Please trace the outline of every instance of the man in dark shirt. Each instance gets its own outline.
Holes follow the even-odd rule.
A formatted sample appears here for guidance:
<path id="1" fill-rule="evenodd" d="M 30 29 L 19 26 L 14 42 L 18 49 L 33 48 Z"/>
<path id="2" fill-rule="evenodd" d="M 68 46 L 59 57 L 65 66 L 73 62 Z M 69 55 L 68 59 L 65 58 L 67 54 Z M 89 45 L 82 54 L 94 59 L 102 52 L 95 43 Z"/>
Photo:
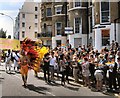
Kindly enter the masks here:
<path id="1" fill-rule="evenodd" d="M 48 53 L 44 55 L 44 60 L 43 58 L 44 62 L 44 68 L 43 66 L 44 74 L 44 78 L 46 82 L 50 82 L 50 78 L 49 77 L 50 77 L 49 68 L 50 65 L 49 64 L 50 60 L 49 53 Z M 48 75 L 48 79 L 47 79 L 46 75 Z"/>

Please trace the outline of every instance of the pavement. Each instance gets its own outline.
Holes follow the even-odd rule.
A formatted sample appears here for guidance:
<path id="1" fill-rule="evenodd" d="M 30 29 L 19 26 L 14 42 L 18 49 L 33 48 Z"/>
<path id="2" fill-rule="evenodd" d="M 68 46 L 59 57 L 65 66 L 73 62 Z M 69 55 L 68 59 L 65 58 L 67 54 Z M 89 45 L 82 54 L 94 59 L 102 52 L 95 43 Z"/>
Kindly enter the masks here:
<path id="1" fill-rule="evenodd" d="M 49 84 L 44 81 L 43 77 L 43 73 L 41 72 L 37 75 L 40 77 L 36 78 L 34 76 L 34 71 L 32 70 L 29 71 L 28 78 L 28 84 L 27 88 L 25 88 L 22 86 L 22 82 L 21 75 L 17 73 L 12 72 L 11 74 L 6 73 L 4 68 L 5 68 L 3 63 L 1 67 L 0 65 L 0 74 L 1 72 L 0 80 L 0 91 L 1 91 L 0 95 L 3 96 L 105 96 L 103 97 L 107 96 L 111 96 L 114 97 L 114 95 L 105 94 L 102 92 L 94 92 L 87 88 L 88 87 L 83 87 L 83 85 L 76 83 L 72 82 L 75 80 L 71 77 L 70 76 L 70 80 L 73 80 L 69 82 L 71 83 L 69 84 L 64 85 L 66 86 L 61 86 L 60 84 L 60 80 L 56 78 L 55 83 L 51 83 Z"/>

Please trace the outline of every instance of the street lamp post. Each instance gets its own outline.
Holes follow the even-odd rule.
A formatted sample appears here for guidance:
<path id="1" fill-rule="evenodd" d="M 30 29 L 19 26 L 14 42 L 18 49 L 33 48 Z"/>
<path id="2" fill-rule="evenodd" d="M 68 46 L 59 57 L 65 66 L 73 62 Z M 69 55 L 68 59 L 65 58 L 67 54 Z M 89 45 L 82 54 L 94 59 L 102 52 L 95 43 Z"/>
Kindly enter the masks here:
<path id="1" fill-rule="evenodd" d="M 13 24 L 13 36 L 14 34 L 14 19 L 10 16 L 6 14 L 2 13 L 0 13 L 2 15 L 4 15 L 8 17 L 12 20 Z M 11 36 L 11 38 L 12 38 L 12 37 Z"/>

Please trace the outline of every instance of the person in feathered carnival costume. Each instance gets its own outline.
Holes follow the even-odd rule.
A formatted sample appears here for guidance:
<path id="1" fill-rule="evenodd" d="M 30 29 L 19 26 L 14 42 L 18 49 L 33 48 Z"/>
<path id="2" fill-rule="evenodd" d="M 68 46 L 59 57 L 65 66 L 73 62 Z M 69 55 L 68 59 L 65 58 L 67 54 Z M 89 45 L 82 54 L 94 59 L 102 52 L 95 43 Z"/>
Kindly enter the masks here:
<path id="1" fill-rule="evenodd" d="M 29 68 L 33 69 L 35 73 L 35 76 L 38 77 L 38 74 L 37 74 L 40 70 L 40 64 L 41 66 L 40 62 L 41 63 L 44 56 L 49 50 L 49 49 L 43 46 L 42 48 L 38 47 L 40 46 L 38 45 L 42 43 L 39 41 L 34 42 L 30 39 L 29 38 L 25 38 L 22 44 L 22 47 L 21 47 L 23 50 L 27 52 L 27 56 L 30 58 L 30 62 L 31 62 L 29 66 Z"/>
<path id="2" fill-rule="evenodd" d="M 22 78 L 22 79 L 24 83 L 24 85 L 22 86 L 26 87 L 27 86 L 27 82 L 28 72 L 28 67 L 30 63 L 29 59 L 24 50 L 21 50 L 20 54 L 20 58 L 18 64 L 19 62 L 20 67 L 20 71 Z"/>
<path id="3" fill-rule="evenodd" d="M 46 53 L 48 53 L 49 49 L 47 47 L 43 46 L 40 48 L 39 45 L 40 44 L 42 43 L 38 41 L 36 41 L 34 45 L 34 50 L 36 51 L 38 55 L 35 60 L 33 70 L 34 68 L 35 76 L 38 77 L 38 74 L 36 73 L 40 72 L 40 66 L 38 65 L 41 65 L 43 58 Z"/>

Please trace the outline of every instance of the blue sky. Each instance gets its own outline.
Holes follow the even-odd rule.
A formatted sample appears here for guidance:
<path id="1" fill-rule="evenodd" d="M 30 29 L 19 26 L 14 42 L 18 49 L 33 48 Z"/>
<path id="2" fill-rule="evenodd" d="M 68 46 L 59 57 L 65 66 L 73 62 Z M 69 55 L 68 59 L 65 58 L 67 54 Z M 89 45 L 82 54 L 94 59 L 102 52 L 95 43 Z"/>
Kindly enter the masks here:
<path id="1" fill-rule="evenodd" d="M 19 10 L 23 4 L 24 1 L 22 0 L 0 0 L 0 13 L 3 13 L 10 16 L 15 20 L 15 18 L 17 15 L 19 11 Z M 4 31 L 5 30 L 6 31 L 7 29 L 7 35 L 12 35 L 13 31 L 13 23 L 12 19 L 11 19 L 8 17 L 4 15 L 0 15 L 0 30 L 2 27 Z"/>
<path id="2" fill-rule="evenodd" d="M 19 10 L 22 6 L 25 0 L 0 0 L 0 13 L 3 13 L 10 16 L 15 20 L 15 19 L 18 14 Z M 6 31 L 7 29 L 7 35 L 12 35 L 13 31 L 13 23 L 12 19 L 11 19 L 8 17 L 4 15 L 0 15 L 0 30 L 2 27 L 4 31 L 5 30 Z M 33 0 L 38 2 L 40 0 Z M 14 22 L 15 24 L 15 21 Z"/>

